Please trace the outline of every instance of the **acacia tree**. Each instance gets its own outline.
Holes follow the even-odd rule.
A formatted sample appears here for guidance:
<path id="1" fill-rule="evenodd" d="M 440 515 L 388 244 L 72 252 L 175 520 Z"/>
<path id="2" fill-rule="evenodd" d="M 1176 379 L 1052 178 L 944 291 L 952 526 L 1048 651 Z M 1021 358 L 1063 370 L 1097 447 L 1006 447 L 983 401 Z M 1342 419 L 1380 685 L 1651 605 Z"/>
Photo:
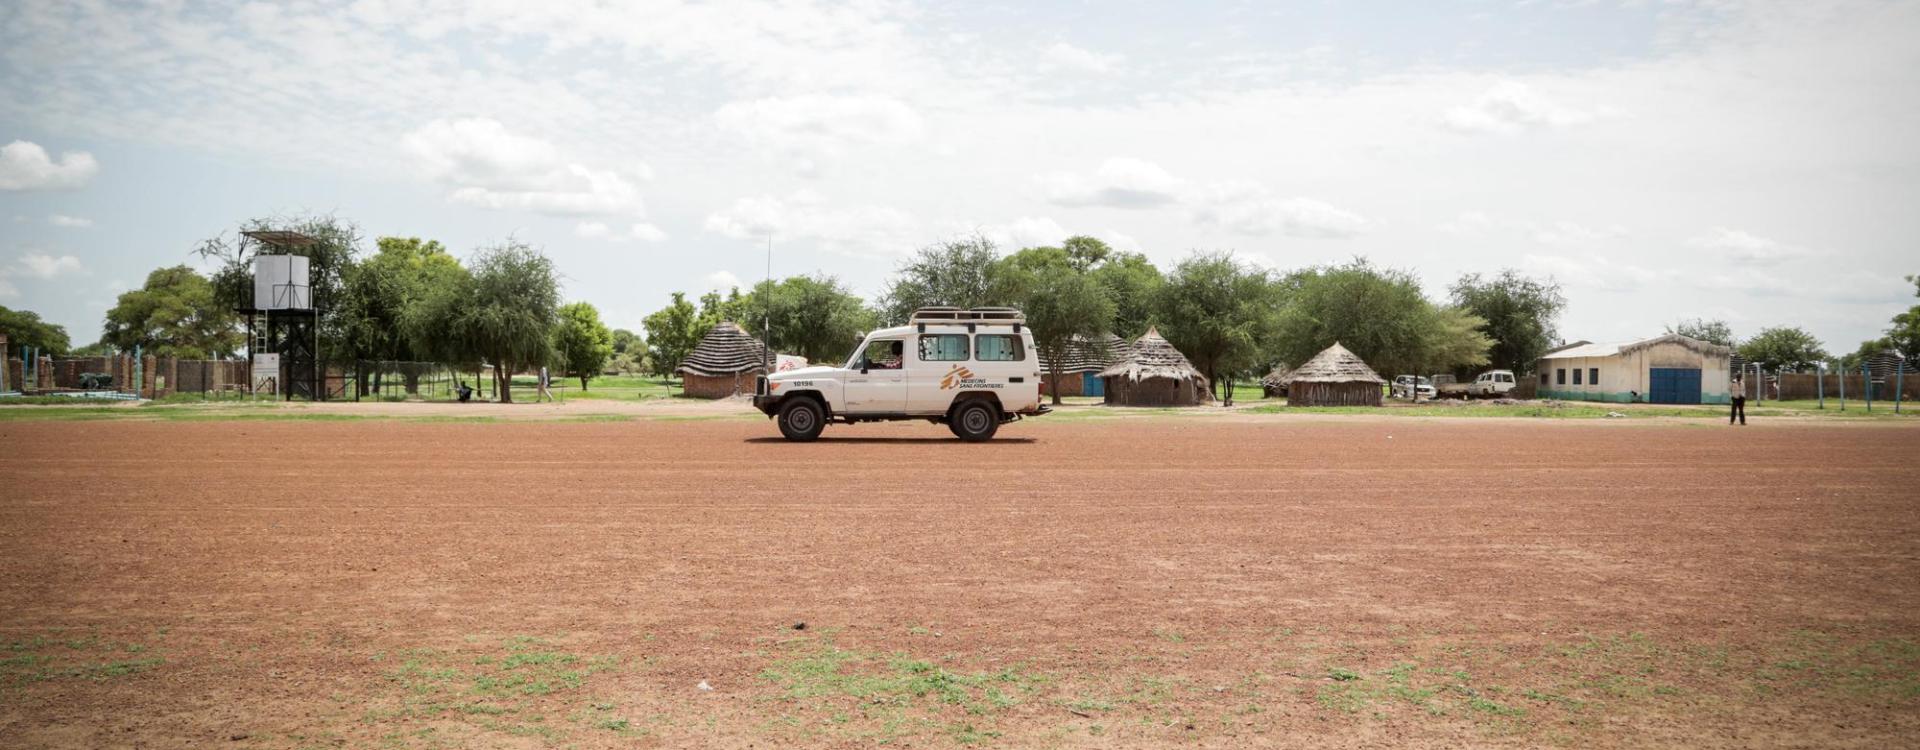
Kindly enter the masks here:
<path id="1" fill-rule="evenodd" d="M 577 302 L 561 307 L 558 312 L 559 324 L 555 331 L 553 347 L 554 359 L 568 376 L 580 378 L 583 391 L 587 390 L 590 378 L 600 373 L 614 352 L 613 335 L 602 322 L 597 309 L 589 303 Z"/>
<path id="2" fill-rule="evenodd" d="M 378 252 L 346 268 L 339 297 L 341 330 L 344 350 L 357 360 L 423 360 L 432 358 L 417 345 L 403 321 L 407 310 L 424 300 L 435 283 L 454 277 L 449 271 L 459 269 L 459 263 L 439 242 L 414 238 L 382 237 L 376 240 Z M 407 393 L 417 393 L 421 372 L 410 367 L 402 371 Z M 359 385 L 362 395 L 378 385 L 362 379 Z M 383 367 L 374 370 L 376 378 L 385 371 Z"/>
<path id="3" fill-rule="evenodd" d="M 238 327 L 238 317 L 227 308 L 217 303 L 213 284 L 188 266 L 179 265 L 151 271 L 141 289 L 123 292 L 106 315 L 102 341 L 126 352 L 138 347 L 144 352 L 164 356 L 224 356 L 237 350 L 245 341 Z"/>
<path id="4" fill-rule="evenodd" d="M 471 342 L 476 352 L 494 364 L 501 402 L 511 403 L 511 375 L 529 364 L 545 361 L 550 353 L 552 334 L 558 323 L 559 286 L 551 261 L 538 250 L 516 240 L 479 251 L 471 262 L 472 291 L 466 307 L 458 317 L 464 340 Z"/>
<path id="5" fill-rule="evenodd" d="M 37 313 L 26 310 L 12 310 L 0 305 L 0 334 L 6 335 L 10 347 L 17 350 L 23 347 L 31 347 L 37 351 L 55 355 L 66 354 L 71 345 L 69 337 L 63 326 L 43 321 Z M 5 363 L 0 360 L 0 367 Z"/>
<path id="6" fill-rule="evenodd" d="M 1298 365 L 1337 341 L 1389 379 L 1397 373 L 1412 373 L 1428 367 L 1446 371 L 1485 364 L 1492 341 L 1478 330 L 1487 321 L 1464 310 L 1437 306 L 1424 297 L 1417 279 L 1405 271 L 1377 268 L 1361 258 L 1347 264 L 1295 272 L 1283 283 L 1291 292 L 1281 317 L 1275 352 L 1278 359 Z"/>
<path id="7" fill-rule="evenodd" d="M 1151 326 L 1160 290 L 1165 281 L 1163 274 L 1141 253 L 1118 252 L 1109 255 L 1091 269 L 1091 275 L 1115 306 L 1110 333 L 1130 340 L 1142 335 Z"/>
<path id="8" fill-rule="evenodd" d="M 930 306 L 949 306 L 967 308 L 1004 304 L 1005 300 L 996 296 L 992 275 L 998 256 L 996 246 L 984 236 L 968 237 L 922 248 L 898 269 L 878 303 L 886 323 L 898 325 L 906 322 L 915 310 Z"/>
<path id="9" fill-rule="evenodd" d="M 1559 285 L 1551 280 L 1541 281 L 1522 276 L 1517 270 L 1509 269 L 1490 279 L 1483 279 L 1478 273 L 1462 276 L 1450 289 L 1454 305 L 1486 321 L 1479 330 L 1493 342 L 1487 357 L 1494 366 L 1511 370 L 1520 375 L 1530 374 L 1539 358 L 1552 348 L 1557 338 L 1557 318 L 1566 304 Z"/>
<path id="10" fill-rule="evenodd" d="M 1079 254 L 1071 248 L 1040 247 L 1025 249 L 1000 261 L 992 271 L 997 289 L 996 296 L 1013 301 L 1024 313 L 1038 354 L 1049 363 L 1048 375 L 1054 405 L 1061 404 L 1059 384 L 1060 367 L 1075 336 L 1093 337 L 1109 329 L 1115 307 L 1103 288 L 1086 272 L 1087 264 L 1099 259 L 1088 260 L 1086 253 L 1090 246 L 1081 242 Z"/>
<path id="11" fill-rule="evenodd" d="M 1818 339 L 1799 327 L 1771 327 L 1762 329 L 1759 333 L 1739 345 L 1738 350 L 1742 358 L 1774 371 L 1799 371 L 1813 367 L 1829 358 Z"/>
<path id="12" fill-rule="evenodd" d="M 1177 265 L 1160 289 L 1156 308 L 1161 334 L 1195 364 L 1206 376 L 1225 406 L 1231 406 L 1234 378 L 1252 369 L 1260 357 L 1263 341 L 1269 339 L 1276 325 L 1276 288 L 1267 272 L 1241 264 L 1228 253 L 1197 253 Z"/>
<path id="13" fill-rule="evenodd" d="M 704 331 L 697 331 L 698 310 L 686 298 L 684 293 L 674 291 L 669 305 L 645 318 L 643 322 L 651 367 L 656 375 L 670 378 L 698 342 Z"/>
<path id="14" fill-rule="evenodd" d="M 813 362 L 837 362 L 845 360 L 861 335 L 877 326 L 878 315 L 836 278 L 827 275 L 789 277 L 776 282 L 760 282 L 734 306 L 733 312 L 742 326 L 758 338 L 769 330 L 773 350 L 797 354 Z"/>
<path id="15" fill-rule="evenodd" d="M 1701 341 L 1729 347 L 1735 347 L 1738 343 L 1729 325 L 1725 321 L 1695 318 L 1678 321 L 1665 327 L 1667 333 L 1681 335 Z"/>

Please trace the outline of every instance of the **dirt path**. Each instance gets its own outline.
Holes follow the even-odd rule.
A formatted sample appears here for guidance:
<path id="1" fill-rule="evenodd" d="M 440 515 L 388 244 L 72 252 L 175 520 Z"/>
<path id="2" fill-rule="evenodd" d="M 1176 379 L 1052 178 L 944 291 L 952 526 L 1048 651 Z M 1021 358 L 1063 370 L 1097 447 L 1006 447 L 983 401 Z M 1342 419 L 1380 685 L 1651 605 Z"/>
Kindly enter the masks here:
<path id="1" fill-rule="evenodd" d="M 0 422 L 0 658 L 0 745 L 97 747 L 402 747 L 1013 746 L 1890 746 L 1920 730 L 1920 430 L 1903 425 L 1753 427 L 1463 420 L 1146 420 L 1013 425 L 994 443 L 962 446 L 926 424 L 835 428 L 820 444 L 790 445 L 759 421 L 463 424 L 356 422 Z"/>

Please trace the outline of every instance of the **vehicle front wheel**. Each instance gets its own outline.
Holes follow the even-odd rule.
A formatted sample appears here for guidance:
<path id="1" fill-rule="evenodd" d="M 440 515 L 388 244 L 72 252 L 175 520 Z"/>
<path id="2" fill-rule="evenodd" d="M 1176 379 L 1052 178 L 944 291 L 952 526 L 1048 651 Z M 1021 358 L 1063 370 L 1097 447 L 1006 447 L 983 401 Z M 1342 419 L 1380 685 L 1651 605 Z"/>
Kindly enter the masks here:
<path id="1" fill-rule="evenodd" d="M 949 423 L 950 428 L 958 438 L 967 442 L 983 442 L 992 438 L 997 431 L 999 420 L 997 411 L 990 403 L 975 401 L 963 405 L 956 409 Z"/>
<path id="2" fill-rule="evenodd" d="M 778 418 L 779 426 L 783 436 L 792 441 L 807 442 L 815 440 L 823 431 L 825 424 L 825 415 L 819 404 L 810 398 L 793 398 L 781 407 Z"/>

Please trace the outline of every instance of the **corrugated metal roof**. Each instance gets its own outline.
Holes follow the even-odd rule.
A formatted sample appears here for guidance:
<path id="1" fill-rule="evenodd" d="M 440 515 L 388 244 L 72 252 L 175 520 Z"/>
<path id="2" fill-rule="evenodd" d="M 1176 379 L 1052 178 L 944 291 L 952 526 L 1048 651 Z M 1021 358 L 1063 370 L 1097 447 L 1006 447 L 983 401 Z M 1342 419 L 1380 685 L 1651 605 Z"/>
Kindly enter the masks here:
<path id="1" fill-rule="evenodd" d="M 1669 334 L 1633 341 L 1595 344 L 1589 343 L 1554 351 L 1542 356 L 1541 360 L 1550 360 L 1595 357 L 1609 357 L 1665 343 L 1678 344 L 1703 355 L 1720 356 L 1730 356 L 1731 348 L 1675 334 Z"/>

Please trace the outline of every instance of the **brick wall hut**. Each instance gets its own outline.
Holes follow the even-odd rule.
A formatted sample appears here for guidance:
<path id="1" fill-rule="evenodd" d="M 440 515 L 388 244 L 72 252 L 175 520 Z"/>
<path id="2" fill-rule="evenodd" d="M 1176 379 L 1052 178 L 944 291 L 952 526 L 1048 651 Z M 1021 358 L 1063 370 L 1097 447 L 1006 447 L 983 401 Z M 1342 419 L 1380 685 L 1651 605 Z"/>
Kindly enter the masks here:
<path id="1" fill-rule="evenodd" d="M 1386 381 L 1356 355 L 1336 342 L 1293 371 L 1286 381 L 1289 406 L 1382 406 L 1383 398 L 1382 387 Z"/>
<path id="2" fill-rule="evenodd" d="M 726 321 L 715 325 L 706 335 L 676 371 L 683 376 L 684 395 L 700 398 L 716 399 L 752 393 L 756 377 L 764 372 L 768 358 L 763 345 L 734 322 Z"/>

